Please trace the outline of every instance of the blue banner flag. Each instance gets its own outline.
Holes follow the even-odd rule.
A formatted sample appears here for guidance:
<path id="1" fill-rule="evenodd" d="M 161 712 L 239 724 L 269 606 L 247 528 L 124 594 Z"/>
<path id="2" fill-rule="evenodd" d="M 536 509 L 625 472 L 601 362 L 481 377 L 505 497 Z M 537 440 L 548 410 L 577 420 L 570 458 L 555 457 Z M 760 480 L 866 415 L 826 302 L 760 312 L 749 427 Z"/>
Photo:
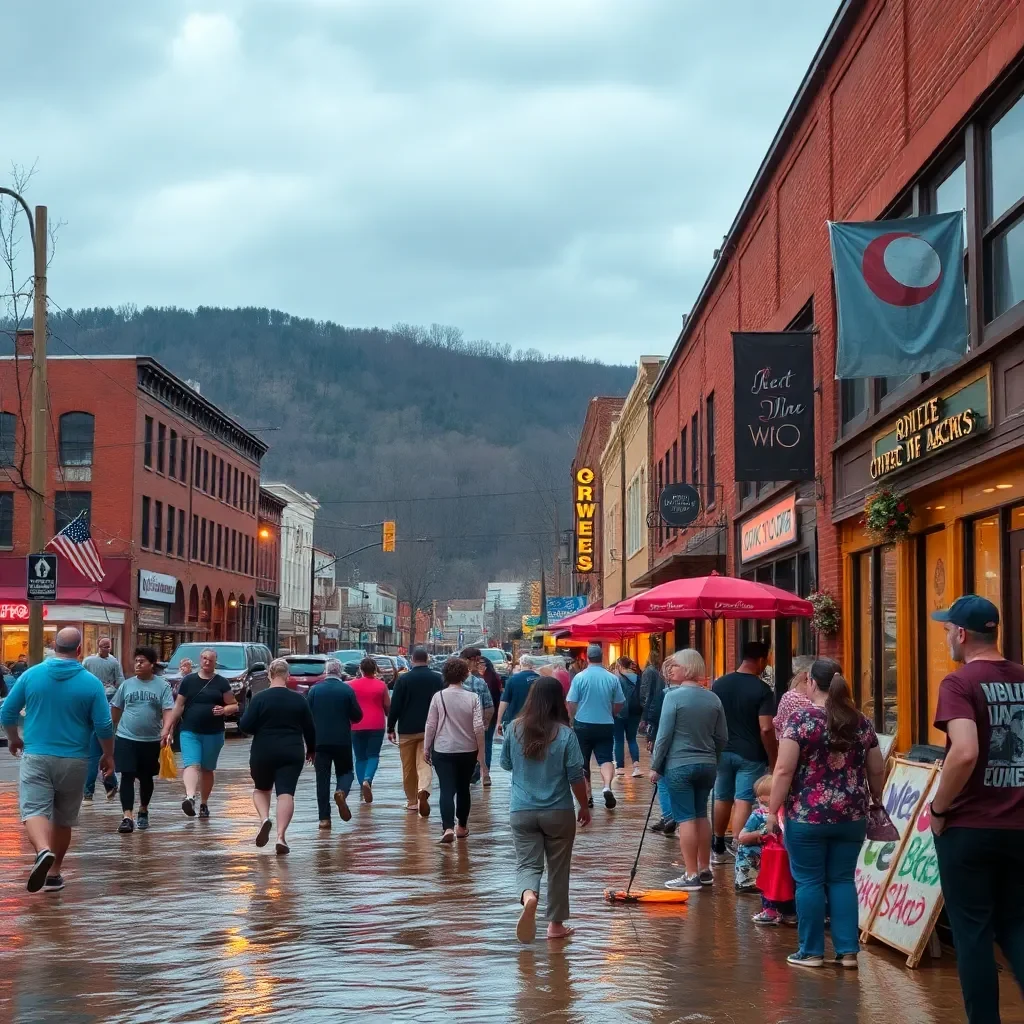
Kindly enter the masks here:
<path id="1" fill-rule="evenodd" d="M 968 351 L 968 326 L 964 271 L 963 212 L 957 212 L 897 220 L 860 223 L 828 223 L 837 297 L 836 378 L 886 377 L 936 371 L 958 363 Z"/>

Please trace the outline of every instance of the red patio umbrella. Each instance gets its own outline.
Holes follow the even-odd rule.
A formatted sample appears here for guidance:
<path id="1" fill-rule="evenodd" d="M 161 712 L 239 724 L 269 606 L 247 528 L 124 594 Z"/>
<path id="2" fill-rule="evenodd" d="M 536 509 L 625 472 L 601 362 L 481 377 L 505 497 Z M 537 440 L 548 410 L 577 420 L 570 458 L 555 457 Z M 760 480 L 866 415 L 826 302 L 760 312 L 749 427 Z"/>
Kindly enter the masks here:
<path id="1" fill-rule="evenodd" d="M 617 616 L 638 613 L 659 617 L 725 619 L 772 619 L 782 617 L 811 618 L 814 610 L 810 602 L 784 590 L 765 584 L 713 573 L 709 576 L 675 580 L 662 584 L 617 605 L 612 610 Z"/>
<path id="2" fill-rule="evenodd" d="M 574 639 L 608 639 L 613 640 L 640 633 L 661 632 L 671 631 L 674 627 L 673 619 L 662 616 L 650 616 L 637 613 L 615 615 L 615 609 L 611 608 L 588 615 L 579 617 L 567 627 L 568 635 Z"/>

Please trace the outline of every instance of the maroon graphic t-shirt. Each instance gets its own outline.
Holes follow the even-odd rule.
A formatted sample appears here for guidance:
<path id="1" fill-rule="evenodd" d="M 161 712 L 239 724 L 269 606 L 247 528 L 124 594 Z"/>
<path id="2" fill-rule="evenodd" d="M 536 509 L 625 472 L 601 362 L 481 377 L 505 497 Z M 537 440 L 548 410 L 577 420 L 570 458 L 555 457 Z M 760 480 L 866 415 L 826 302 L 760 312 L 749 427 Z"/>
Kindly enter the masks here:
<path id="1" fill-rule="evenodd" d="M 967 784 L 948 809 L 946 823 L 948 827 L 1024 829 L 1024 666 L 1003 660 L 979 661 L 969 663 L 945 677 L 940 685 L 935 716 L 935 727 L 945 732 L 948 722 L 958 719 L 974 720 L 977 726 L 979 747 L 978 761 Z"/>

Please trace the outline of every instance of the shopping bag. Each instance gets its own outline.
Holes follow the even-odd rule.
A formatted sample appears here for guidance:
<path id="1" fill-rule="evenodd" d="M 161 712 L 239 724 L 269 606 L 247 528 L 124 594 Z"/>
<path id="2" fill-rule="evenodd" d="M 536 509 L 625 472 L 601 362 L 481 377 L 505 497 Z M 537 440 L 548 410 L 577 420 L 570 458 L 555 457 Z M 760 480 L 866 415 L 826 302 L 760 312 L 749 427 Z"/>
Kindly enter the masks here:
<path id="1" fill-rule="evenodd" d="M 761 858 L 761 866 L 756 885 L 765 898 L 773 902 L 783 902 L 795 899 L 795 884 L 789 868 L 788 854 L 779 835 L 773 834 L 767 837 L 762 845 Z"/>
<path id="2" fill-rule="evenodd" d="M 897 842 L 900 838 L 899 832 L 884 807 L 879 804 L 874 804 L 869 810 L 867 818 L 866 839 L 873 842 Z"/>
<path id="3" fill-rule="evenodd" d="M 160 768 L 159 775 L 160 779 L 173 780 L 177 778 L 177 768 L 174 754 L 169 745 L 162 745 L 160 753 Z"/>

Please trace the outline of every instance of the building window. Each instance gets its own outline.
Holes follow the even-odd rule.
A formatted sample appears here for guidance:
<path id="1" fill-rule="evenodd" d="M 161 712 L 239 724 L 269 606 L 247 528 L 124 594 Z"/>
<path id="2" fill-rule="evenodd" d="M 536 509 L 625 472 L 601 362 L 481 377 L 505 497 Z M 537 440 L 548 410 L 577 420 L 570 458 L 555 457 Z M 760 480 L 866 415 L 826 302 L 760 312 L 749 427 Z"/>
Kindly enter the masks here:
<path id="1" fill-rule="evenodd" d="M 715 437 L 714 394 L 710 393 L 706 400 L 706 408 L 705 427 L 707 435 L 706 445 L 707 499 L 707 504 L 712 506 L 715 502 L 716 466 Z"/>
<path id="2" fill-rule="evenodd" d="M 973 521 L 973 593 L 988 599 L 1002 612 L 1001 534 L 999 515 L 995 515 Z"/>
<path id="3" fill-rule="evenodd" d="M 873 637 L 874 633 L 873 594 L 873 553 L 869 551 L 853 556 L 853 567 L 854 575 L 855 699 L 868 720 L 875 721 Z"/>
<path id="4" fill-rule="evenodd" d="M 151 498 L 144 496 L 142 498 L 141 521 L 141 543 L 142 547 L 146 548 L 150 547 Z"/>
<path id="5" fill-rule="evenodd" d="M 663 487 L 663 471 L 660 461 L 657 466 L 657 500 L 659 504 L 658 529 L 657 538 L 658 536 L 658 546 L 661 547 L 664 543 L 664 524 L 660 515 L 660 498 Z"/>
<path id="6" fill-rule="evenodd" d="M 165 468 L 166 442 L 166 426 L 162 423 L 157 426 L 157 471 L 164 474 Z"/>
<path id="7" fill-rule="evenodd" d="M 175 510 L 174 506 L 167 505 L 167 527 L 165 551 L 169 556 L 173 556 L 174 552 L 174 542 Z"/>
<path id="8" fill-rule="evenodd" d="M 201 476 L 202 454 L 202 450 L 193 442 L 193 486 L 198 489 L 201 489 Z"/>
<path id="9" fill-rule="evenodd" d="M 13 528 L 14 494 L 10 492 L 1 492 L 0 497 L 0 548 L 13 548 Z"/>
<path id="10" fill-rule="evenodd" d="M 0 415 L 0 466 L 9 467 L 15 465 L 16 439 L 16 418 L 13 413 L 3 412 Z"/>
<path id="11" fill-rule="evenodd" d="M 209 452 L 205 448 L 202 452 L 202 490 L 207 493 L 209 493 Z"/>
<path id="12" fill-rule="evenodd" d="M 225 464 L 223 459 L 221 459 L 219 469 L 219 498 L 222 502 L 224 499 Z"/>
<path id="13" fill-rule="evenodd" d="M 989 272 L 988 319 L 994 319 L 1024 298 L 1024 165 L 1021 158 L 1024 147 L 1024 97 L 1018 101 L 993 124 L 988 134 L 988 175 L 985 211 L 985 243 Z"/>
<path id="14" fill-rule="evenodd" d="M 185 545 L 185 511 L 179 508 L 178 514 L 177 556 L 184 559 Z"/>
<path id="15" fill-rule="evenodd" d="M 692 482 L 695 486 L 700 484 L 700 462 L 699 439 L 699 414 L 695 413 L 692 417 L 690 426 L 691 436 L 691 464 Z"/>
<path id="16" fill-rule="evenodd" d="M 94 437 L 94 416 L 86 412 L 70 412 L 61 415 L 59 421 L 59 454 L 61 466 L 91 466 L 93 461 Z"/>
<path id="17" fill-rule="evenodd" d="M 144 428 L 144 466 L 152 469 L 153 457 L 153 428 L 154 422 L 152 417 L 146 416 Z"/>
<path id="18" fill-rule="evenodd" d="M 239 505 L 239 471 L 236 466 L 233 471 L 233 497 L 232 504 L 237 508 Z"/>
<path id="19" fill-rule="evenodd" d="M 679 477 L 680 481 L 685 483 L 687 479 L 687 431 L 685 427 L 681 430 L 680 437 L 680 475 Z"/>
<path id="20" fill-rule="evenodd" d="M 641 468 L 640 472 L 636 475 L 627 490 L 627 558 L 631 558 L 643 548 L 646 523 L 645 492 L 645 471 Z"/>
<path id="21" fill-rule="evenodd" d="M 77 518 L 84 511 L 87 524 L 90 520 L 91 512 L 91 491 L 63 491 L 56 494 L 54 500 L 55 524 L 55 532 L 59 532 Z"/>
<path id="22" fill-rule="evenodd" d="M 215 565 L 219 568 L 222 564 L 222 537 L 223 533 L 221 524 L 217 524 L 216 529 L 216 556 Z"/>
<path id="23" fill-rule="evenodd" d="M 864 714 L 875 723 L 876 731 L 895 734 L 897 726 L 897 555 L 895 545 L 887 545 L 855 556 L 853 561 L 855 598 L 855 676 L 858 690 L 857 697 Z"/>
<path id="24" fill-rule="evenodd" d="M 253 510 L 252 506 L 253 504 L 253 494 L 252 479 L 247 474 L 246 476 L 245 486 L 246 498 L 245 506 L 248 513 L 252 514 Z"/>
<path id="25" fill-rule="evenodd" d="M 869 404 L 868 398 L 869 392 L 869 380 L 865 378 L 844 379 L 840 382 L 841 400 L 841 419 L 843 432 L 847 431 L 850 427 L 866 419 L 868 414 Z"/>
<path id="26" fill-rule="evenodd" d="M 201 519 L 200 534 L 200 560 L 203 564 L 207 562 L 207 520 L 204 518 Z"/>
<path id="27" fill-rule="evenodd" d="M 234 571 L 238 570 L 237 545 L 238 536 L 236 530 L 232 529 L 231 532 L 231 545 L 230 568 Z"/>
<path id="28" fill-rule="evenodd" d="M 168 476 L 173 479 L 177 478 L 177 453 L 178 437 L 176 432 L 172 429 L 170 432 L 169 455 L 168 460 Z"/>
<path id="29" fill-rule="evenodd" d="M 154 529 L 153 533 L 154 539 L 154 550 L 161 551 L 163 544 L 163 503 L 157 500 L 154 505 Z"/>
<path id="30" fill-rule="evenodd" d="M 186 483 L 188 468 L 188 443 L 185 437 L 181 437 L 181 455 L 179 479 L 182 483 Z"/>
<path id="31" fill-rule="evenodd" d="M 191 546 L 191 558 L 194 561 L 199 559 L 199 518 L 197 514 L 193 514 L 192 519 Z"/>

